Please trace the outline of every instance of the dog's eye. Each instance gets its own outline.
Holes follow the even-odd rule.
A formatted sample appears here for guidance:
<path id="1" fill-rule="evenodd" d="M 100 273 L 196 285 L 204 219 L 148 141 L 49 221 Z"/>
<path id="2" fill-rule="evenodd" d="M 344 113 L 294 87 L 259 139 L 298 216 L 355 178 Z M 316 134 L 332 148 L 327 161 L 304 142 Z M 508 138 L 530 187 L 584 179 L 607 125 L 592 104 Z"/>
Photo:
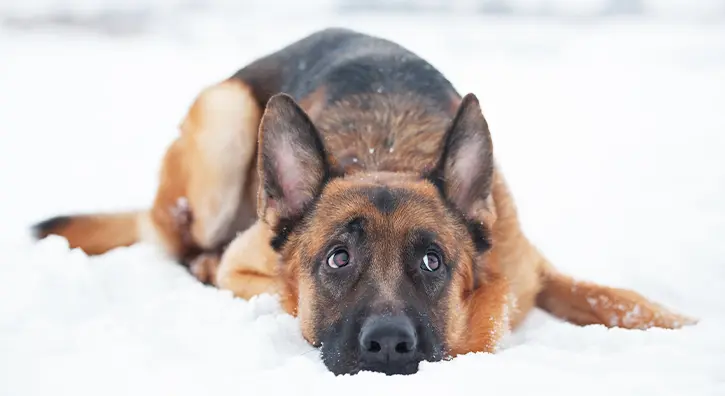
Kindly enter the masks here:
<path id="1" fill-rule="evenodd" d="M 332 268 L 338 268 L 343 267 L 349 263 L 349 253 L 344 249 L 338 249 L 329 256 L 327 260 L 328 265 Z"/>
<path id="2" fill-rule="evenodd" d="M 426 271 L 433 272 L 439 269 L 441 260 L 437 253 L 430 251 L 429 250 L 423 258 L 420 265 L 421 269 Z"/>

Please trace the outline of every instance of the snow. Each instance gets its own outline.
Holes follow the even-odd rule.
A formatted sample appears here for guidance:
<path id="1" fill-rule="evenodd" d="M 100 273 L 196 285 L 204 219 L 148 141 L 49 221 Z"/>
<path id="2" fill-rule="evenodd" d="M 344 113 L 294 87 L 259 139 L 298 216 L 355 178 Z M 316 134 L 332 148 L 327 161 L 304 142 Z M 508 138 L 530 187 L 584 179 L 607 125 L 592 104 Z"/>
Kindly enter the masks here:
<path id="1" fill-rule="evenodd" d="M 3 204 L 0 209 L 0 394 L 157 395 L 315 394 L 319 395 L 420 394 L 693 395 L 724 395 L 725 257 L 725 171 L 722 154 L 725 144 L 725 26 L 623 19 L 591 24 L 558 24 L 542 20 L 428 16 L 355 16 L 279 17 L 273 24 L 258 16 L 207 13 L 173 23 L 163 22 L 138 35 L 111 37 L 78 29 L 0 30 L 0 182 Z M 701 318 L 699 325 L 678 331 L 652 330 L 644 332 L 568 325 L 537 311 L 496 355 L 471 354 L 446 362 L 422 364 L 419 374 L 403 378 L 364 372 L 354 377 L 333 377 L 323 366 L 316 351 L 303 341 L 294 318 L 285 315 L 272 295 L 244 301 L 195 281 L 151 246 L 138 245 L 91 258 L 69 249 L 61 237 L 32 243 L 25 234 L 30 223 L 63 212 L 134 209 L 151 203 L 160 160 L 189 104 L 200 89 L 225 77 L 242 64 L 328 24 L 345 26 L 394 38 L 424 56 L 445 72 L 462 92 L 476 92 L 493 132 L 495 151 L 516 197 L 526 232 L 560 269 L 583 279 L 636 290 L 683 313 Z"/>

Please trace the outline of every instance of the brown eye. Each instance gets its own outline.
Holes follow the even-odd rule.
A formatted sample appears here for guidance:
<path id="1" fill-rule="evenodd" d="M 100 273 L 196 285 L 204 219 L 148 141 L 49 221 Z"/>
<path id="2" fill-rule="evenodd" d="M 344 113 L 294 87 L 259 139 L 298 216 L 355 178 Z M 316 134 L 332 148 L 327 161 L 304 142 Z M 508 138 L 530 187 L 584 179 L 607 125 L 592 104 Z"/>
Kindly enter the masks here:
<path id="1" fill-rule="evenodd" d="M 435 252 L 429 251 L 423 258 L 420 265 L 421 269 L 426 271 L 433 272 L 439 269 L 440 265 L 440 257 Z"/>
<path id="2" fill-rule="evenodd" d="M 338 268 L 346 266 L 349 262 L 349 253 L 344 249 L 339 249 L 334 252 L 328 257 L 327 261 L 328 265 L 332 268 Z"/>

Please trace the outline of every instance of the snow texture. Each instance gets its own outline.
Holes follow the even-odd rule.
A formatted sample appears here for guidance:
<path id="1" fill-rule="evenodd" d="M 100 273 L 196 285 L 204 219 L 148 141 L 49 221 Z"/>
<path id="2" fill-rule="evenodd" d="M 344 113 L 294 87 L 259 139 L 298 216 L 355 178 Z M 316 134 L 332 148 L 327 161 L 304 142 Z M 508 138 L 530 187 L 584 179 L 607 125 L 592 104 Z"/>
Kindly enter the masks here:
<path id="1" fill-rule="evenodd" d="M 532 20 L 429 16 L 325 16 L 269 20 L 230 13 L 207 13 L 172 23 L 159 23 L 144 35 L 109 37 L 80 29 L 0 30 L 0 184 L 2 199 L 0 213 L 0 395 L 363 395 L 374 394 L 517 395 L 725 395 L 725 294 L 725 168 L 722 154 L 725 148 L 725 26 L 621 20 L 592 24 L 557 24 Z M 32 243 L 25 232 L 31 223 L 57 213 L 127 209 L 147 206 L 153 197 L 161 157 L 198 90 L 231 74 L 238 66 L 319 28 L 331 25 L 346 26 L 395 39 L 422 55 L 447 74 L 462 93 L 476 92 L 492 130 L 495 152 L 513 190 L 527 234 L 561 270 L 583 279 L 632 289 L 702 321 L 681 331 L 638 331 L 572 326 L 536 311 L 496 354 L 470 354 L 446 362 L 422 364 L 419 374 L 406 377 L 366 373 L 350 377 L 333 377 L 301 336 L 295 319 L 283 313 L 274 297 L 265 295 L 246 302 L 227 293 L 203 286 L 149 245 L 138 245 L 91 258 L 69 249 L 61 237 Z"/>

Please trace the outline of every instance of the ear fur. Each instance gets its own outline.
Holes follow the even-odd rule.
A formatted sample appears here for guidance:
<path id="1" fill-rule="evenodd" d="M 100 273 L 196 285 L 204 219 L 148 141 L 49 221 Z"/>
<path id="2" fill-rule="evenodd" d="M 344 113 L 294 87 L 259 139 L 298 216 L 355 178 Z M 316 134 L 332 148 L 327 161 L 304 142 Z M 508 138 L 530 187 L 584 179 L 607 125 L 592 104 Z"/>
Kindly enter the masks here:
<path id="1" fill-rule="evenodd" d="M 488 125 L 482 113 L 478 99 L 474 94 L 470 93 L 463 98 L 444 138 L 442 154 L 435 168 L 429 177 L 441 191 L 448 201 L 469 218 L 473 218 L 478 209 L 484 206 L 491 190 L 494 169 L 493 156 L 493 145 Z"/>
<path id="2" fill-rule="evenodd" d="M 323 187 L 329 176 L 329 169 L 326 153 L 318 131 L 307 115 L 288 94 L 281 93 L 273 96 L 268 101 L 260 123 L 258 159 L 258 169 L 260 180 L 260 187 L 258 201 L 258 214 L 260 218 L 267 219 L 268 211 L 277 219 L 288 219 L 300 216 L 315 199 Z"/>

